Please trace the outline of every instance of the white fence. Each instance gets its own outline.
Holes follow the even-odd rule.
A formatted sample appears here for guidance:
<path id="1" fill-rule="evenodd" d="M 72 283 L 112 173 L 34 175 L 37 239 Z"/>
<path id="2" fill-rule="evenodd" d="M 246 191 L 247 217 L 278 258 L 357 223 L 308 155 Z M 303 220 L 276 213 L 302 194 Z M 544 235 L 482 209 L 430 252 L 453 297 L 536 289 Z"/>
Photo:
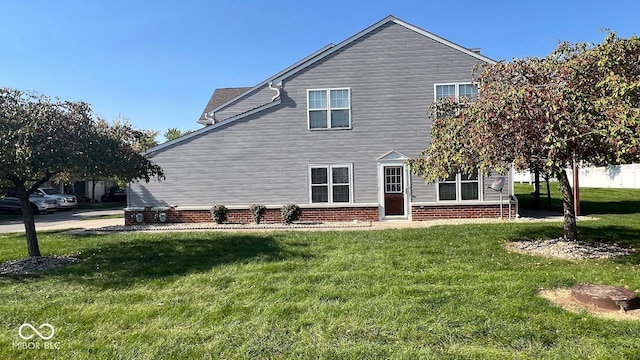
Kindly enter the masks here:
<path id="1" fill-rule="evenodd" d="M 630 164 L 626 165 L 616 165 L 605 167 L 595 167 L 579 168 L 579 183 L 580 187 L 606 188 L 640 188 L 640 164 Z M 527 171 L 522 173 L 514 173 L 514 182 L 524 182 L 531 183 L 535 180 L 532 172 Z M 573 173 L 572 169 L 567 169 L 567 174 L 573 187 Z"/>

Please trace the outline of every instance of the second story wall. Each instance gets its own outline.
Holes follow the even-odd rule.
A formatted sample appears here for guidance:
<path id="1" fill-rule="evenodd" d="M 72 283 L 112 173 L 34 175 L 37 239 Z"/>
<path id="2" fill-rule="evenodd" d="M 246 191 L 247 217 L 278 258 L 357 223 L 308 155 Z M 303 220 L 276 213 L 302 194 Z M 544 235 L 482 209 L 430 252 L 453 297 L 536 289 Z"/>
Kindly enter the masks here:
<path id="1" fill-rule="evenodd" d="M 304 152 L 309 154 L 309 161 L 319 161 L 329 156 L 339 159 L 346 156 L 355 159 L 360 168 L 357 174 L 361 192 L 365 192 L 367 200 L 374 198 L 377 190 L 376 159 L 392 149 L 411 157 L 416 156 L 430 144 L 431 122 L 427 115 L 428 106 L 434 101 L 434 84 L 469 83 L 472 79 L 472 69 L 480 60 L 395 23 L 388 23 L 291 77 L 284 79 L 283 115 L 287 118 L 289 131 L 295 129 L 296 139 L 305 144 Z M 321 130 L 308 130 L 308 89 L 349 88 L 351 97 L 351 129 Z M 434 201 L 435 197 L 432 187 L 422 186 L 420 179 L 413 184 L 416 188 L 414 201 Z"/>

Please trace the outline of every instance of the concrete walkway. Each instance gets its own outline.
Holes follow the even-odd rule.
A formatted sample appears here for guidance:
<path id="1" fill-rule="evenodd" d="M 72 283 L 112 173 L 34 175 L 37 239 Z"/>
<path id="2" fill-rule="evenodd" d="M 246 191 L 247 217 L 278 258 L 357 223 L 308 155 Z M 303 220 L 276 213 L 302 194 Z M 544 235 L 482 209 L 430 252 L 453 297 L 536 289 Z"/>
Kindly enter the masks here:
<path id="1" fill-rule="evenodd" d="M 153 230 L 158 231 L 263 231 L 288 230 L 311 231 L 334 230 L 375 230 L 409 228 L 426 228 L 439 225 L 453 225 L 487 223 L 521 222 L 562 221 L 562 215 L 557 213 L 543 212 L 525 212 L 522 217 L 515 219 L 484 218 L 480 219 L 448 219 L 424 221 L 395 221 L 373 222 L 367 227 L 365 222 L 357 226 L 352 226 L 348 223 L 333 223 L 326 227 L 318 226 L 298 226 L 290 228 L 283 227 L 273 228 L 258 228 L 254 227 L 245 229 L 236 227 L 213 229 L 210 223 L 196 224 L 166 224 Z M 108 227 L 116 228 L 125 226 L 123 217 L 101 219 L 100 216 L 110 216 L 122 214 L 122 210 L 103 210 L 99 211 L 89 211 L 73 213 L 62 219 L 53 219 L 53 215 L 42 215 L 36 216 L 36 231 L 75 230 L 92 230 Z M 21 217 L 13 220 L 0 223 L 0 233 L 25 232 Z M 578 220 L 592 220 L 595 218 L 585 217 L 578 217 Z"/>

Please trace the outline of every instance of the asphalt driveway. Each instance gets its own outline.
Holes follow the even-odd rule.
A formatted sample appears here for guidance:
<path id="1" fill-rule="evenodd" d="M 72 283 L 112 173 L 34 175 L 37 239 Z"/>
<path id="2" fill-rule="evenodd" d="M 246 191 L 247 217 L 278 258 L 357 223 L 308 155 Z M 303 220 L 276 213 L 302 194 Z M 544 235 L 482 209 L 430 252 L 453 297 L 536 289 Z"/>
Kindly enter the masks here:
<path id="1" fill-rule="evenodd" d="M 124 215 L 123 210 L 111 210 L 79 210 L 61 211 L 51 214 L 43 214 L 34 216 L 37 231 L 72 229 L 82 228 L 87 229 L 116 225 L 124 225 Z M 21 215 L 8 216 L 8 219 L 0 220 L 0 233 L 25 232 L 25 230 Z M 104 219 L 99 217 L 106 216 L 112 216 L 120 214 L 120 218 L 108 218 Z"/>

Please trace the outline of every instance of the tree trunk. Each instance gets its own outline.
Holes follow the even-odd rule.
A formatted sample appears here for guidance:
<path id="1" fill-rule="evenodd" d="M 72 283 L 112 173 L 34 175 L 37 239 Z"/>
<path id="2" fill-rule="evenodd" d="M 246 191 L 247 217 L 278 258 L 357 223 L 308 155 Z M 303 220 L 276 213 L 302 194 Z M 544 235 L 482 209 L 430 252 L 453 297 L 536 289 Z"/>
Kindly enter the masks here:
<path id="1" fill-rule="evenodd" d="M 39 248 L 35 226 L 34 216 L 29 199 L 29 194 L 23 185 L 21 186 L 16 186 L 16 191 L 21 207 L 25 229 L 26 238 L 28 253 L 28 257 L 37 257 L 41 256 L 40 250 Z"/>
<path id="2" fill-rule="evenodd" d="M 556 172 L 556 177 L 558 180 L 563 199 L 564 227 L 564 238 L 568 240 L 578 241 L 578 235 L 575 211 L 573 200 L 573 193 L 565 169 L 561 169 Z"/>
<path id="3" fill-rule="evenodd" d="M 95 194 L 95 188 L 97 181 L 95 177 L 93 178 L 92 179 L 92 186 L 91 203 L 94 204 L 96 203 Z"/>
<path id="4" fill-rule="evenodd" d="M 552 204 L 551 196 L 550 179 L 550 175 L 549 175 L 545 177 L 546 184 L 547 198 L 547 205 L 550 209 Z"/>
<path id="5" fill-rule="evenodd" d="M 540 171 L 537 165 L 534 171 L 535 177 L 534 203 L 534 209 L 538 210 L 541 208 L 540 199 Z"/>

